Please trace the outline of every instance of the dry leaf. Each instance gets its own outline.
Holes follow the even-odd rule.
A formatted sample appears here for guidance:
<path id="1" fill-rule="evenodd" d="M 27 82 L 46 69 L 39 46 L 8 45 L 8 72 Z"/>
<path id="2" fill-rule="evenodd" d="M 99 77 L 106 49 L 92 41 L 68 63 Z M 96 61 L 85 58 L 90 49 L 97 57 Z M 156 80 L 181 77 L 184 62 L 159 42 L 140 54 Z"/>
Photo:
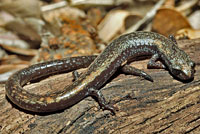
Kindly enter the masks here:
<path id="1" fill-rule="evenodd" d="M 88 6 L 86 7 L 91 6 L 111 6 L 115 4 L 115 1 L 113 0 L 68 0 L 69 4 L 72 6 L 79 6 L 77 7 L 84 6 Z"/>
<path id="2" fill-rule="evenodd" d="M 16 18 L 14 16 L 9 13 L 4 11 L 0 11 L 0 26 L 4 27 L 2 26 L 4 26 L 9 22 L 14 20 Z"/>
<path id="3" fill-rule="evenodd" d="M 142 18 L 137 15 L 133 14 L 130 12 L 123 10 L 117 10 L 109 12 L 98 26 L 99 33 L 98 31 L 98 33 L 100 38 L 106 42 L 110 41 L 112 39 L 118 34 L 123 31 L 125 31 L 125 24 L 126 24 L 129 25 L 125 22 L 126 18 L 130 17 L 132 18 L 132 22 L 134 22 L 134 19 L 138 20 L 138 18 Z M 130 23 L 130 19 L 126 19 L 129 21 Z M 128 24 L 131 25 L 133 24 Z"/>
<path id="4" fill-rule="evenodd" d="M 7 55 L 6 51 L 4 49 L 0 48 L 0 59 L 1 59 Z"/>
<path id="5" fill-rule="evenodd" d="M 190 23 L 194 29 L 200 29 L 200 10 L 198 10 L 196 11 L 189 16 L 188 19 Z"/>
<path id="6" fill-rule="evenodd" d="M 177 11 L 173 8 L 160 8 L 157 12 L 157 13 L 153 21 L 152 28 L 153 31 L 157 32 L 166 36 L 171 35 L 169 34 L 174 34 L 179 30 L 183 28 L 191 28 L 191 27 L 188 21 L 181 13 Z"/>
<path id="7" fill-rule="evenodd" d="M 15 53 L 22 55 L 31 56 L 35 56 L 36 55 L 38 51 L 34 49 L 23 49 L 15 47 L 9 46 L 2 44 L 0 44 L 0 46 L 9 51 Z"/>
<path id="8" fill-rule="evenodd" d="M 30 62 L 20 59 L 18 56 L 14 55 L 9 55 L 7 56 L 6 56 L 0 59 L 0 82 L 5 82 L 12 74 L 18 70 L 22 69 L 30 65 Z"/>
<path id="9" fill-rule="evenodd" d="M 37 0 L 13 0 L 12 2 L 10 1 L 6 1 L 1 3 L 0 5 L 0 9 L 10 13 L 15 16 L 18 17 L 23 17 L 21 18 L 28 17 L 33 17 L 40 18 L 41 14 L 39 3 L 39 1 Z"/>
<path id="10" fill-rule="evenodd" d="M 7 23 L 5 26 L 5 28 L 18 34 L 21 38 L 30 42 L 30 44 L 31 42 L 33 46 L 30 47 L 34 48 L 37 48 L 39 45 L 41 41 L 41 37 L 40 36 L 34 28 L 34 27 L 31 26 L 27 23 L 19 18 L 17 19 L 16 19 Z"/>
<path id="11" fill-rule="evenodd" d="M 8 80 L 9 77 L 17 71 L 26 67 L 27 67 L 29 66 L 25 64 L 19 65 L 15 65 L 11 64 L 13 65 L 9 64 L 11 65 L 1 65 L 0 68 L 0 82 L 4 82 Z"/>
<path id="12" fill-rule="evenodd" d="M 4 31 L 2 29 L 1 33 L 2 32 L 0 35 L 0 44 L 4 44 L 4 45 L 16 47 L 25 49 L 30 48 L 29 44 L 28 44 L 24 41 L 19 39 L 16 35 L 10 32 Z"/>
<path id="13" fill-rule="evenodd" d="M 28 66 L 27 64 L 18 65 L 20 64 L 17 65 L 13 64 L 8 64 L 6 65 L 1 65 L 0 68 L 0 74 L 8 72 L 14 70 L 19 70 L 24 68 Z"/>
<path id="14" fill-rule="evenodd" d="M 178 39 L 183 39 L 181 38 L 186 39 L 184 38 L 193 39 L 200 38 L 200 30 L 196 30 L 191 28 L 184 28 L 186 29 L 182 29 L 178 31 L 177 30 L 176 37 Z"/>
<path id="15" fill-rule="evenodd" d="M 166 8 L 166 6 L 173 7 L 175 6 L 175 0 L 165 0 L 165 3 L 163 4 Z"/>
<path id="16" fill-rule="evenodd" d="M 92 8 L 90 9 L 89 9 L 87 13 L 87 18 L 91 21 L 89 22 L 93 25 L 91 26 L 97 27 L 98 23 L 99 24 L 106 13 L 106 11 L 102 9 L 98 8 Z"/>
<path id="17" fill-rule="evenodd" d="M 2 65 L 9 64 L 13 64 L 17 65 L 20 64 L 24 64 L 28 65 L 31 63 L 29 61 L 23 60 L 17 56 L 15 55 L 8 55 L 0 59 L 0 64 Z"/>
<path id="18" fill-rule="evenodd" d="M 199 0 L 182 0 L 180 3 L 182 4 L 177 7 L 176 8 L 177 11 L 179 11 L 184 14 L 190 14 L 193 10 L 191 9 L 195 7 L 196 5 L 197 7 L 197 4 Z"/>
<path id="19" fill-rule="evenodd" d="M 53 10 L 47 12 L 43 12 L 45 13 L 43 14 L 46 21 L 47 20 L 49 22 L 53 22 L 57 19 L 62 15 L 63 16 L 70 17 L 71 19 L 84 18 L 86 17 L 86 15 L 84 11 L 77 8 L 69 7 L 65 7 L 61 8 Z"/>

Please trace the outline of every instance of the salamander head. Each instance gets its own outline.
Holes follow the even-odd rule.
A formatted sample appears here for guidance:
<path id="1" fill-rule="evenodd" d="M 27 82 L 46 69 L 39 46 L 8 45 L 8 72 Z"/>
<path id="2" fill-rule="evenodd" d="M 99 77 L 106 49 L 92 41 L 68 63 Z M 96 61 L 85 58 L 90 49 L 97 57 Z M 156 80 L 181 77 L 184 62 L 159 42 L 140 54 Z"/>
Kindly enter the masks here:
<path id="1" fill-rule="evenodd" d="M 170 65 L 169 69 L 172 74 L 179 79 L 184 81 L 186 80 L 190 80 L 194 78 L 195 68 L 195 64 L 191 59 L 183 50 L 179 49 L 175 38 L 173 35 L 170 35 L 169 38 L 171 41 L 170 45 L 171 43 L 172 45 L 167 47 L 171 48 L 169 49 L 168 50 L 168 54 L 169 60 L 171 65 Z"/>
<path id="2" fill-rule="evenodd" d="M 177 56 L 172 56 L 174 57 L 170 60 L 171 66 L 169 68 L 170 72 L 176 77 L 181 80 L 189 80 L 193 78 L 194 77 L 195 69 L 195 64 L 185 52 L 179 49 L 175 54 Z"/>

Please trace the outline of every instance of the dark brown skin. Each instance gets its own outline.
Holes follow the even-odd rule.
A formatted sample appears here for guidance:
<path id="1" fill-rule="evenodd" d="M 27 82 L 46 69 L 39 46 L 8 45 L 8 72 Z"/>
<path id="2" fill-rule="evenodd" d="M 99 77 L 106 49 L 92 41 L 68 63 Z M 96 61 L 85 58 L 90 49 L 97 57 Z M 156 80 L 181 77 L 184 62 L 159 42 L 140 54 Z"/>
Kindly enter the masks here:
<path id="1" fill-rule="evenodd" d="M 139 56 L 152 56 L 148 64 L 148 68 L 164 68 L 169 70 L 171 74 L 181 80 L 188 80 L 194 78 L 194 72 L 195 64 L 185 52 L 179 49 L 173 37 L 170 37 L 170 39 L 156 33 L 150 32 L 134 32 L 129 34 L 123 35 L 111 42 L 103 52 L 96 58 L 96 56 L 88 56 L 68 58 L 63 60 L 58 60 L 37 64 L 21 70 L 16 73 L 10 77 L 6 84 L 6 93 L 9 99 L 15 104 L 24 109 L 35 112 L 50 112 L 59 110 L 64 109 L 80 101 L 88 96 L 92 96 L 97 98 L 100 105 L 103 109 L 107 109 L 114 113 L 114 108 L 106 104 L 105 100 L 99 89 L 119 68 L 125 73 L 139 75 L 147 79 L 152 81 L 152 79 L 149 75 L 142 71 L 127 65 L 122 65 L 126 62 L 132 61 L 130 60 Z M 49 75 L 53 73 L 67 72 L 75 70 L 83 67 L 88 67 L 85 73 L 76 76 L 75 78 L 76 80 L 70 85 L 65 88 L 62 92 L 58 92 L 53 94 L 44 95 L 40 95 L 32 94 L 24 90 L 22 86 L 31 80 L 36 79 L 40 77 Z M 155 62 L 159 60 L 162 62 Z"/>

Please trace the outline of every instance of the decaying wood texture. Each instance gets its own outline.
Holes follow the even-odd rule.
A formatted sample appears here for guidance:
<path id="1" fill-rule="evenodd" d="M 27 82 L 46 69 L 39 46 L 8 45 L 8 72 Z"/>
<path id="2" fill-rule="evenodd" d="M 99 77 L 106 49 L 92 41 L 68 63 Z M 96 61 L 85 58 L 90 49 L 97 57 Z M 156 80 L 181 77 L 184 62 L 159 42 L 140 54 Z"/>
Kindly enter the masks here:
<path id="1" fill-rule="evenodd" d="M 196 71 L 194 80 L 189 83 L 183 83 L 173 78 L 167 71 L 158 69 L 150 70 L 146 69 L 146 64 L 147 60 L 134 62 L 133 61 L 132 65 L 145 71 L 153 77 L 154 83 L 135 76 L 121 74 L 117 75 L 101 89 L 106 98 L 109 103 L 114 104 L 118 109 L 115 116 L 112 116 L 109 111 L 102 111 L 99 107 L 97 102 L 90 97 L 83 100 L 77 104 L 65 110 L 49 114 L 38 115 L 18 108 L 10 103 L 5 97 L 5 91 L 4 84 L 0 84 L 0 134 L 15 134 L 19 133 L 28 134 L 64 134 L 68 133 L 73 134 L 117 134 L 152 133 L 154 134 L 159 133 L 163 134 L 180 133 L 189 133 L 198 134 L 200 131 L 200 57 L 200 39 L 185 41 L 179 41 L 179 46 L 189 54 L 196 63 Z M 70 84 L 72 80 L 71 73 L 66 74 L 61 74 L 50 77 L 39 82 L 37 81 L 24 87 L 30 91 L 42 94 L 58 90 L 62 90 L 66 85 Z"/>

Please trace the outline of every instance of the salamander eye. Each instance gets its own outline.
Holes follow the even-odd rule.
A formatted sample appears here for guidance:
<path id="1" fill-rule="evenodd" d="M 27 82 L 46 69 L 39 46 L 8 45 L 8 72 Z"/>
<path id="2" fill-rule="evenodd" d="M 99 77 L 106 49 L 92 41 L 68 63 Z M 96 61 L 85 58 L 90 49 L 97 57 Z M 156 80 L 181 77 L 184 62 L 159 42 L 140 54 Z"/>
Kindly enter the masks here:
<path id="1" fill-rule="evenodd" d="M 177 46 L 177 42 L 174 36 L 175 35 L 169 35 L 169 39 L 175 43 Z"/>
<path id="2" fill-rule="evenodd" d="M 182 71 L 177 69 L 173 69 L 172 72 L 174 75 L 180 75 L 178 74 L 182 73 Z"/>
<path id="3" fill-rule="evenodd" d="M 195 67 L 195 63 L 194 62 L 190 62 L 189 64 L 193 69 Z"/>

